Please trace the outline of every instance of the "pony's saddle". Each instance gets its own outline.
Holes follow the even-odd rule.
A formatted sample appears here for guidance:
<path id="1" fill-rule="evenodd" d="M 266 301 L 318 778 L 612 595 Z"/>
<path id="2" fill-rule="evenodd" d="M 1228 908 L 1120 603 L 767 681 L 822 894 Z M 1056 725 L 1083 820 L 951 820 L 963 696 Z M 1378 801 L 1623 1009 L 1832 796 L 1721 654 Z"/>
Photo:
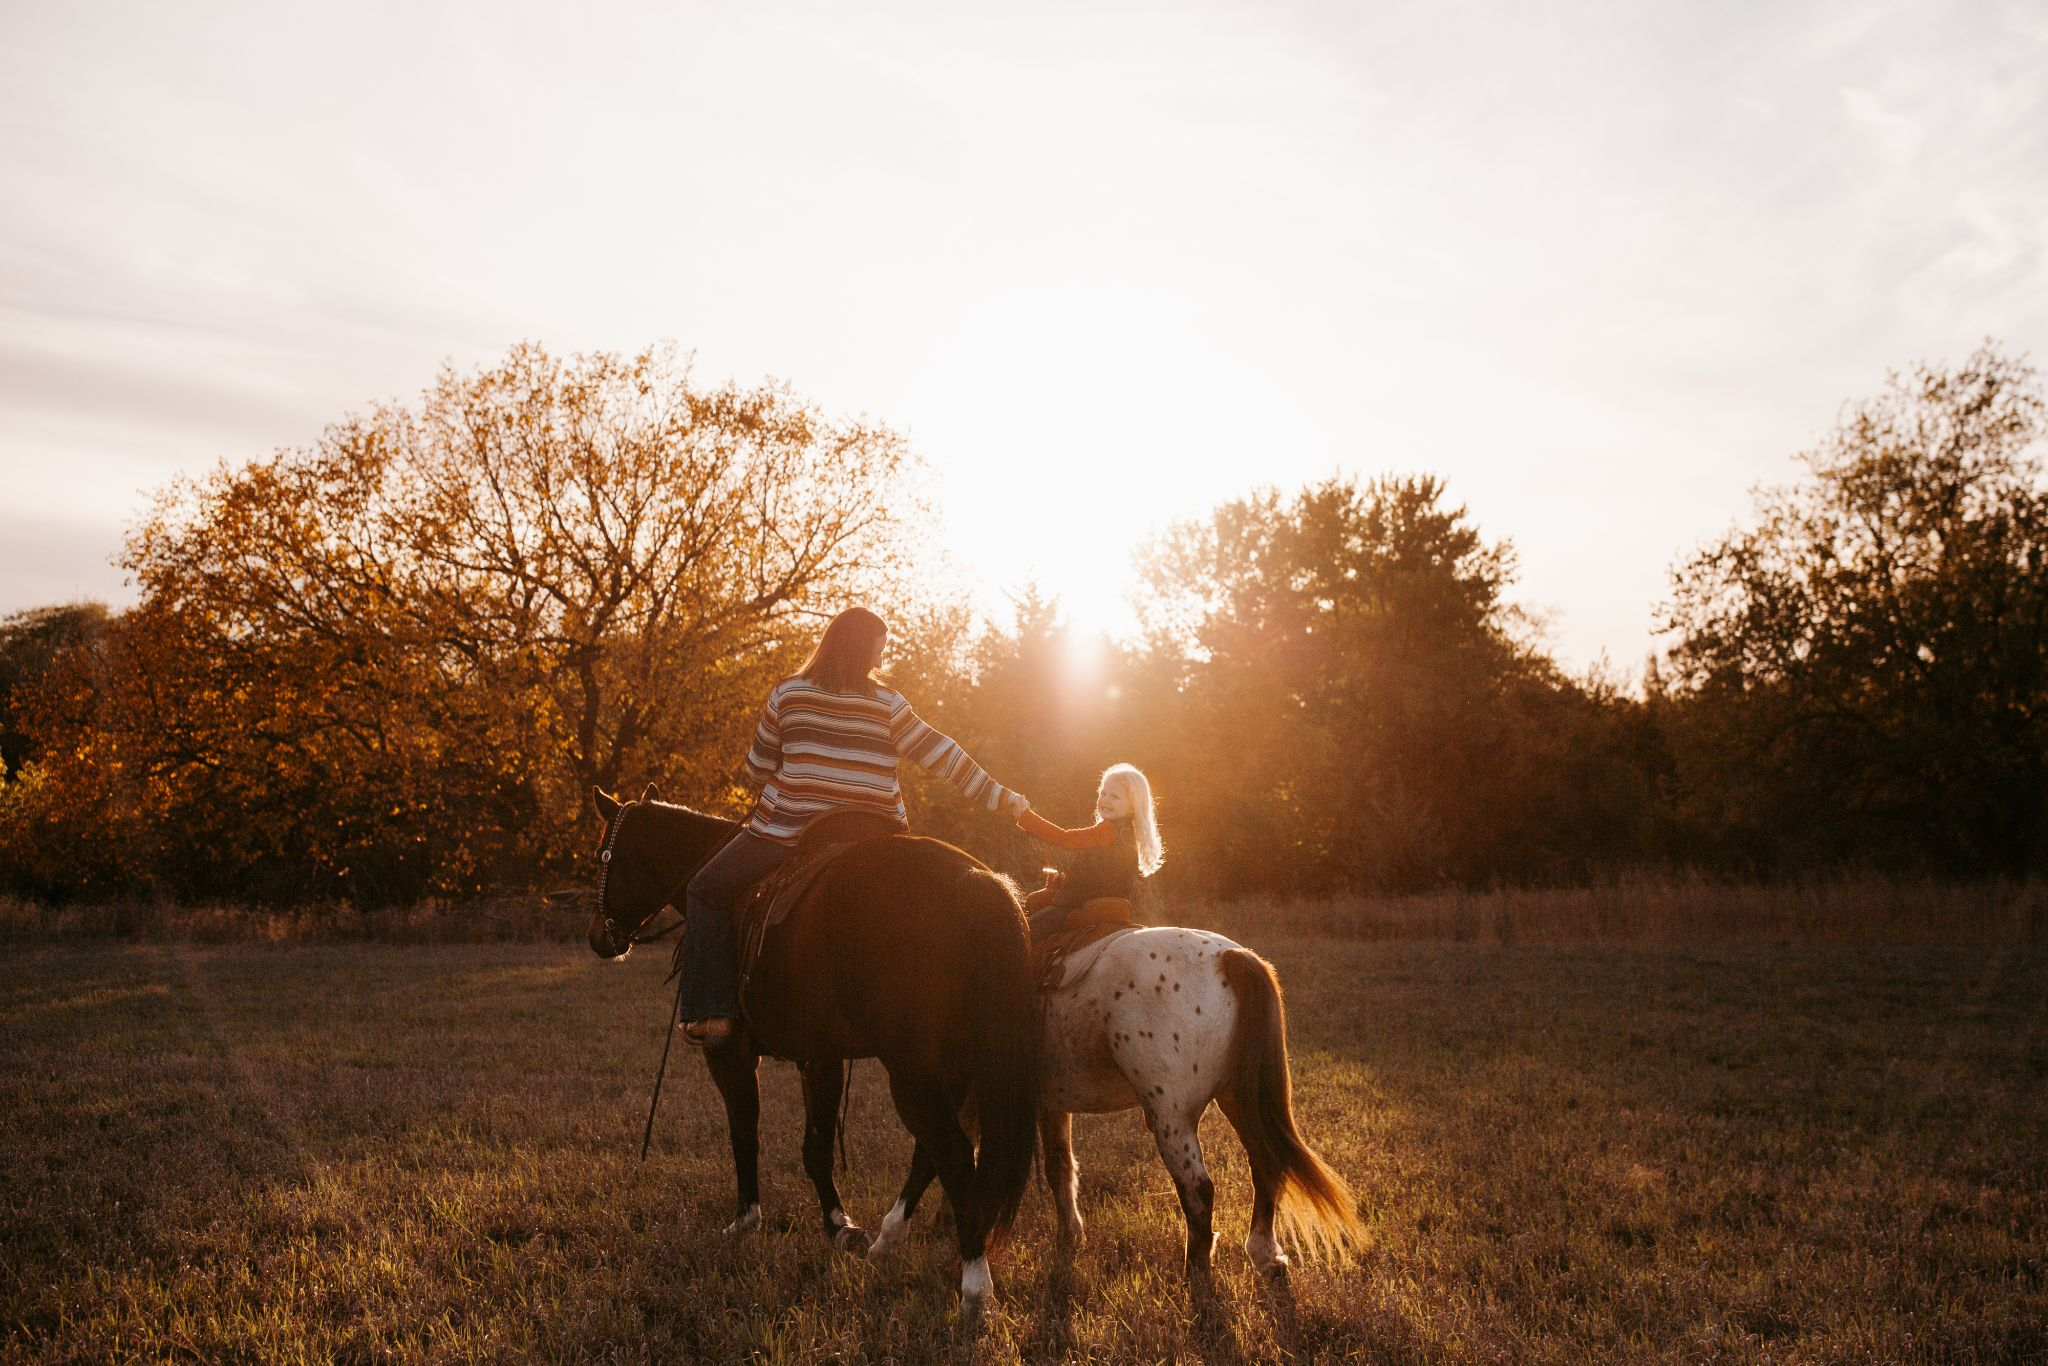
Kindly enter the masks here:
<path id="1" fill-rule="evenodd" d="M 906 825 L 884 814 L 850 811 L 824 815 L 810 823 L 799 838 L 792 855 L 760 882 L 743 894 L 735 907 L 733 927 L 738 956 L 741 998 L 771 930 L 784 921 L 840 855 L 855 845 L 878 838 L 909 833 Z"/>
<path id="2" fill-rule="evenodd" d="M 1075 983 L 1092 966 L 1097 954 L 1092 951 L 1104 941 L 1122 932 L 1138 928 L 1131 901 L 1116 896 L 1087 900 L 1069 912 L 1059 930 L 1042 941 L 1034 938 L 1031 947 L 1032 971 L 1041 993 L 1054 991 Z"/>

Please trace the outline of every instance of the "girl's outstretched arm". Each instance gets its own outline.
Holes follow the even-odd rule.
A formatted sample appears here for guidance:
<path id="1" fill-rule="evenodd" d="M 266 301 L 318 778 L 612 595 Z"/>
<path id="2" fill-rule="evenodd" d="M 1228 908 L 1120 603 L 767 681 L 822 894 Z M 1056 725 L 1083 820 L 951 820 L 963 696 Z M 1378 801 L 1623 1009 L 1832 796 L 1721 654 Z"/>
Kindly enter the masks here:
<path id="1" fill-rule="evenodd" d="M 1116 827 L 1108 821 L 1098 821 L 1092 826 L 1080 829 L 1066 829 L 1041 818 L 1035 811 L 1026 811 L 1017 821 L 1018 827 L 1039 839 L 1062 849 L 1072 850 L 1105 846 L 1114 843 L 1116 836 Z"/>

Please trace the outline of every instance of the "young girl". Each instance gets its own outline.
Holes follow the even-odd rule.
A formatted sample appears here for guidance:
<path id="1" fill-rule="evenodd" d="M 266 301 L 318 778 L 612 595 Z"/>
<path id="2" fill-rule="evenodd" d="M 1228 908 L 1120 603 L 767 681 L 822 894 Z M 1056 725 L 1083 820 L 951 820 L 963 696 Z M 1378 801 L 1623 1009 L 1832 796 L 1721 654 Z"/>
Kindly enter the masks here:
<path id="1" fill-rule="evenodd" d="M 1049 877 L 1047 887 L 1026 898 L 1034 941 L 1042 941 L 1056 933 L 1074 908 L 1091 899 L 1109 897 L 1135 900 L 1139 882 L 1163 865 L 1163 849 L 1156 824 L 1150 786 L 1145 774 L 1130 764 L 1116 764 L 1103 773 L 1098 790 L 1095 825 L 1074 831 L 1057 826 L 1028 810 L 1018 817 L 1018 826 L 1039 839 L 1075 854 L 1066 873 Z"/>

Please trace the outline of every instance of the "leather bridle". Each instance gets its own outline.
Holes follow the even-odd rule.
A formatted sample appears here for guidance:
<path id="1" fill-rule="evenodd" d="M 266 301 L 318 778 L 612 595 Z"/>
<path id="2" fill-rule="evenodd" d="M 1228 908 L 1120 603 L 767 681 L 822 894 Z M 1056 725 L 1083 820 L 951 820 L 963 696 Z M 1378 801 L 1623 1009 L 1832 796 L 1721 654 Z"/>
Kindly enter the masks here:
<path id="1" fill-rule="evenodd" d="M 600 870 L 597 890 L 598 910 L 601 916 L 607 943 L 618 944 L 617 923 L 608 911 L 608 877 L 616 842 L 629 811 L 640 802 L 623 803 L 612 820 L 599 856 Z M 642 933 L 646 920 L 625 938 L 621 954 L 636 946 L 665 939 L 683 928 L 685 917 L 678 911 L 676 920 L 656 933 Z M 674 910 L 672 903 L 665 903 L 649 919 L 657 918 L 662 910 Z"/>

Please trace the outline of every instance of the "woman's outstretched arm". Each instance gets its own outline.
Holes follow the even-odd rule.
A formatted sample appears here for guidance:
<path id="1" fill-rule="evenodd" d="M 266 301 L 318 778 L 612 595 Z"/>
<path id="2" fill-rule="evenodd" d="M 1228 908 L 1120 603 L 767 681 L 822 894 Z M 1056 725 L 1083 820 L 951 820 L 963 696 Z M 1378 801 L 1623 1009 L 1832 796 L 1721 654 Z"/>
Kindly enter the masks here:
<path id="1" fill-rule="evenodd" d="M 991 811 L 998 810 L 1012 794 L 972 760 L 955 740 L 931 727 L 918 716 L 906 701 L 898 697 L 890 722 L 890 740 L 897 754 L 959 788 L 968 799 Z"/>

